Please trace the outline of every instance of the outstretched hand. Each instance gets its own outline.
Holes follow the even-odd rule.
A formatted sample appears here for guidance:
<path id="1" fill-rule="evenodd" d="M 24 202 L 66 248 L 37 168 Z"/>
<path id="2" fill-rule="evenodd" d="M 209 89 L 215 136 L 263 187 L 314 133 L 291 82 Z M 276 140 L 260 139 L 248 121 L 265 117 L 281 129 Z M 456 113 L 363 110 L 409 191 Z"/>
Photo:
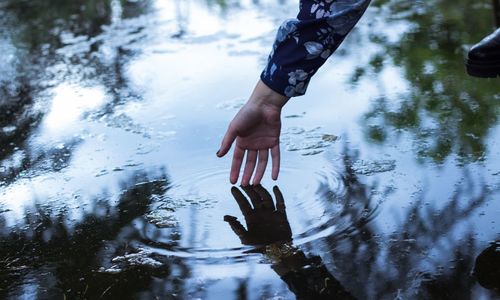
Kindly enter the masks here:
<path id="1" fill-rule="evenodd" d="M 236 217 L 228 215 L 224 216 L 224 220 L 229 223 L 232 229 L 238 236 L 243 244 L 248 245 L 266 245 L 277 242 L 286 242 L 291 240 L 292 234 L 290 226 L 287 218 L 284 199 L 280 190 L 276 186 L 272 189 L 276 199 L 276 204 L 274 204 L 272 197 L 269 192 L 260 185 L 256 186 L 247 186 L 242 188 L 249 198 L 252 206 L 247 199 L 238 188 L 232 187 L 231 191 L 243 214 L 247 226 L 246 230 Z"/>
<path id="2" fill-rule="evenodd" d="M 279 140 L 281 128 L 281 109 L 288 99 L 288 98 L 275 92 L 259 81 L 252 94 L 249 100 L 240 110 L 231 122 L 223 139 L 220 150 L 217 153 L 218 158 L 224 156 L 230 149 L 234 141 L 236 141 L 230 174 L 230 183 L 235 184 L 238 180 L 240 170 L 246 153 L 246 160 L 241 183 L 244 186 L 249 185 L 252 175 L 254 175 L 252 184 L 256 185 L 261 183 L 267 164 L 270 151 L 272 162 L 272 180 L 278 179 L 280 164 L 280 155 Z"/>

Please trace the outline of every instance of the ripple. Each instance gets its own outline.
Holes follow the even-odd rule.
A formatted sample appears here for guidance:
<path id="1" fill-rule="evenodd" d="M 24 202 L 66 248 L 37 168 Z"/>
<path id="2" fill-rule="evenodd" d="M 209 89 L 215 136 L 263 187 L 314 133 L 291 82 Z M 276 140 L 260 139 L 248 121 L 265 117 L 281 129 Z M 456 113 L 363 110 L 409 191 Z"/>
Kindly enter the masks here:
<path id="1" fill-rule="evenodd" d="M 224 214 L 235 216 L 246 229 L 245 220 L 230 192 L 231 186 L 228 182 L 228 170 L 215 167 L 198 170 L 194 173 L 173 179 L 170 187 L 166 193 L 156 199 L 150 211 L 144 215 L 144 235 L 141 247 L 146 247 L 156 253 L 171 257 L 190 258 L 204 261 L 210 259 L 238 260 L 245 258 L 254 247 L 243 245 L 227 223 L 223 219 Z M 285 198 L 287 216 L 293 235 L 293 243 L 298 246 L 326 238 L 341 239 L 358 229 L 360 225 L 366 224 L 376 217 L 377 206 L 372 207 L 371 203 L 350 197 L 343 175 L 335 169 L 325 167 L 319 171 L 311 165 L 282 168 L 280 188 Z M 265 185 L 272 195 L 271 186 Z M 285 162 L 284 165 L 293 165 Z"/>

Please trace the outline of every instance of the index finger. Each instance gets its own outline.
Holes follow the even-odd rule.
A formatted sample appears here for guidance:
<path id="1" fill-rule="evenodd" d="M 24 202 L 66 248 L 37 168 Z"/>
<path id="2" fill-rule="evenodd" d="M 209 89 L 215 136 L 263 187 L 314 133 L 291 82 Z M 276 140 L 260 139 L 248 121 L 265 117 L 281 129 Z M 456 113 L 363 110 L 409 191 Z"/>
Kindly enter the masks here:
<path id="1" fill-rule="evenodd" d="M 241 211 L 245 217 L 252 211 L 252 208 L 250 204 L 245 197 L 238 188 L 237 188 L 233 186 L 231 189 L 231 192 L 237 203 L 240 208 Z"/>

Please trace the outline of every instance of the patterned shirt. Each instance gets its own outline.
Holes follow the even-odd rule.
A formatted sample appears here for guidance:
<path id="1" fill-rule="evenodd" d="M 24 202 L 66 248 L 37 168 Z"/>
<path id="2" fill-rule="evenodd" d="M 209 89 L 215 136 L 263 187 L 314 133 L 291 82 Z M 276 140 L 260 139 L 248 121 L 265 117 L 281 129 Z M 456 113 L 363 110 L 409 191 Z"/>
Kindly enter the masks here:
<path id="1" fill-rule="evenodd" d="M 268 63 L 261 75 L 261 80 L 269 87 L 279 93 L 288 97 L 304 95 L 311 78 L 327 59 L 339 46 L 347 35 L 362 16 L 371 0 L 301 0 L 299 13 L 296 19 L 287 20 L 279 27 L 272 51 L 269 56 Z"/>

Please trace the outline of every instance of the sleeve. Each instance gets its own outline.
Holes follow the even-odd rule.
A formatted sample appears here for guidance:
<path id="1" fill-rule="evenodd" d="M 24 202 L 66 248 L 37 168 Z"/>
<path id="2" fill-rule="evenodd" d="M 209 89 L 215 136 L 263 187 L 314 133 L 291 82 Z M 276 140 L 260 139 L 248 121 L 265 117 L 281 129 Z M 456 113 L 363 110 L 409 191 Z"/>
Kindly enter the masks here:
<path id="1" fill-rule="evenodd" d="M 364 13 L 371 0 L 301 0 L 299 13 L 296 19 L 287 20 L 279 27 L 271 54 L 269 56 L 267 65 L 261 75 L 261 80 L 269 87 L 279 93 L 288 97 L 304 95 L 311 78 L 327 59 L 339 46 Z"/>

